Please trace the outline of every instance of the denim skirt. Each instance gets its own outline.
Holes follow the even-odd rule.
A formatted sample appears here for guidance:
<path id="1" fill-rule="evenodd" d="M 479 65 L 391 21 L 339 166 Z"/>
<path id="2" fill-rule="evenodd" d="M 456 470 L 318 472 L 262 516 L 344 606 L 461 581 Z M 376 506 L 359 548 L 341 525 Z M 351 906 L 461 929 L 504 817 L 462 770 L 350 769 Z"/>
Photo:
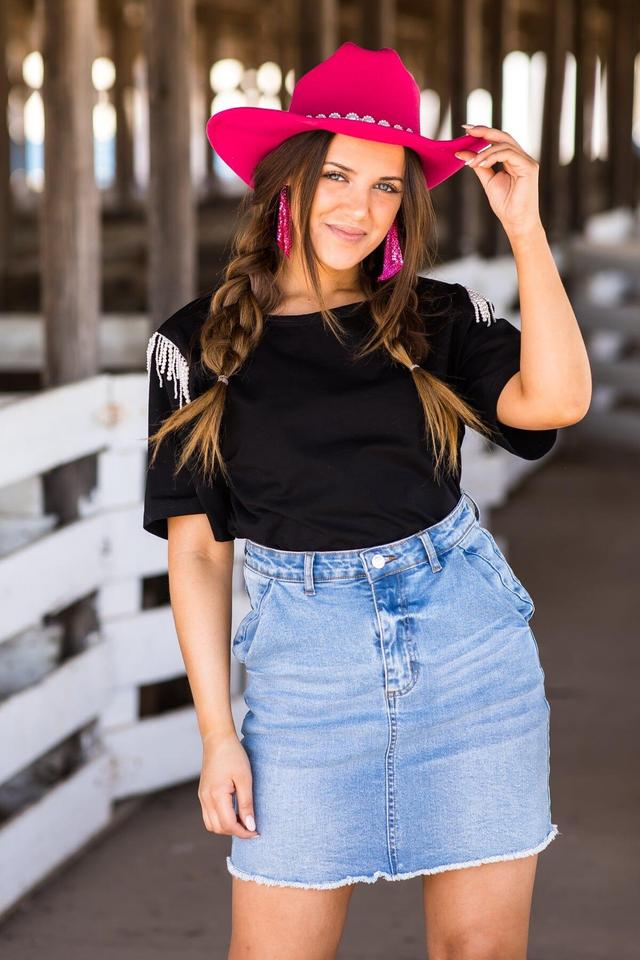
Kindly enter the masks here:
<path id="1" fill-rule="evenodd" d="M 478 505 L 464 490 L 455 508 L 439 522 L 405 538 L 363 549 L 300 552 L 275 549 L 246 540 L 242 571 L 251 606 L 232 639 L 232 654 L 247 667 L 241 740 L 250 761 L 257 838 L 232 838 L 227 868 L 234 876 L 267 884 L 321 889 L 380 879 L 395 880 L 531 855 L 544 849 L 560 831 L 550 820 L 550 710 L 537 643 L 529 623 L 535 603 L 490 534 L 480 523 Z"/>

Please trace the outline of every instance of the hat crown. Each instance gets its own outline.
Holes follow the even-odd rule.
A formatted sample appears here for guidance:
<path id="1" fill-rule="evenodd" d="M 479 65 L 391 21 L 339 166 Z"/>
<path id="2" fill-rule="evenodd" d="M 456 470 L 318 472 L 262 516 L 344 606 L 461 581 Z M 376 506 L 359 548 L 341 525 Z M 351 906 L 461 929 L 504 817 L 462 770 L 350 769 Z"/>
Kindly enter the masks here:
<path id="1" fill-rule="evenodd" d="M 334 113 L 343 119 L 353 113 L 353 118 L 408 129 L 414 133 L 420 133 L 420 90 L 414 78 L 393 48 L 370 50 L 348 41 L 340 45 L 332 55 L 301 76 L 294 87 L 288 112 L 308 116 L 329 116 Z"/>

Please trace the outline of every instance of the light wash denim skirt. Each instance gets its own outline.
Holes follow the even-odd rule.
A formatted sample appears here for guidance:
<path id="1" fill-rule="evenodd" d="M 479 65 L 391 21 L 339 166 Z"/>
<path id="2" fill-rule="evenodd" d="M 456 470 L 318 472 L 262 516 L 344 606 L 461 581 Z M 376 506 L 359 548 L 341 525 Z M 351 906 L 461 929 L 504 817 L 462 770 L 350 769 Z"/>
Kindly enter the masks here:
<path id="1" fill-rule="evenodd" d="M 439 522 L 401 540 L 357 550 L 295 552 L 270 548 L 246 539 L 242 570 L 251 606 L 231 641 L 233 655 L 247 667 L 241 740 L 250 760 L 256 828 L 259 838 L 231 837 L 230 874 L 266 884 L 320 889 L 380 879 L 395 880 L 531 855 L 544 849 L 560 831 L 550 820 L 550 710 L 537 643 L 529 623 L 535 604 L 488 530 L 480 524 L 478 506 L 465 490 L 454 509 Z"/>

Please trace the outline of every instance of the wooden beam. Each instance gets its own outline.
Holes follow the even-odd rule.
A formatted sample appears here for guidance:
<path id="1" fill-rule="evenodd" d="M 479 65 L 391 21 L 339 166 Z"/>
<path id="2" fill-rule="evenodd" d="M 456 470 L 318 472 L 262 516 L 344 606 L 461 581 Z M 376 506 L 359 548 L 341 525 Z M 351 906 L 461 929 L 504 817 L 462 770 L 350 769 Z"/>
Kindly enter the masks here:
<path id="1" fill-rule="evenodd" d="M 6 308 L 6 282 L 9 242 L 12 230 L 13 208 L 10 184 L 10 145 L 7 118 L 9 83 L 6 55 L 8 40 L 8 4 L 0 2 L 0 209 L 3 213 L 0 217 L 0 309 Z"/>
<path id="2" fill-rule="evenodd" d="M 46 366 L 44 386 L 52 386 L 81 379 L 96 373 L 98 360 L 99 276 L 99 196 L 94 174 L 94 164 L 92 112 L 95 98 L 91 77 L 92 62 L 95 56 L 96 0 L 48 0 L 42 5 L 44 20 L 43 54 L 44 64 L 43 100 L 46 129 L 41 231 L 42 249 L 42 299 L 46 325 Z"/>
<path id="3" fill-rule="evenodd" d="M 639 12 L 636 0 L 618 0 L 609 9 L 612 18 L 610 52 L 608 63 L 608 111 L 610 198 L 611 206 L 633 206 L 635 193 L 634 187 L 639 165 L 633 154 L 632 137 L 634 86 L 634 59 L 638 45 L 638 34 Z"/>
<path id="4" fill-rule="evenodd" d="M 485 25 L 485 54 L 486 72 L 483 83 L 489 88 L 492 104 L 492 114 L 491 125 L 498 129 L 503 129 L 503 64 L 509 45 L 508 39 L 513 17 L 513 10 L 509 0 L 489 0 L 485 10 L 486 18 Z M 478 251 L 484 257 L 489 258 L 507 250 L 508 242 L 502 226 L 488 204 L 482 208 L 479 230 Z M 490 29 L 486 29 L 486 23 L 490 24 Z"/>
<path id="5" fill-rule="evenodd" d="M 548 26 L 546 53 L 546 70 L 544 94 L 540 161 L 541 165 L 539 183 L 541 216 L 549 238 L 554 239 L 563 228 L 565 204 L 564 171 L 559 162 L 560 125 L 566 54 L 569 49 L 572 23 L 572 10 L 566 0 L 547 0 L 546 14 Z"/>
<path id="6" fill-rule="evenodd" d="M 148 67 L 150 158 L 148 200 L 149 256 L 148 286 L 149 312 L 153 329 L 195 295 L 196 277 L 195 203 L 190 170 L 190 142 L 191 138 L 190 103 L 194 42 L 194 0 L 149 0 L 145 22 L 145 43 Z"/>
<path id="7" fill-rule="evenodd" d="M 338 45 L 338 12 L 336 0 L 317 0 L 313 3 L 309 3 L 305 0 L 297 0 L 298 12 L 299 56 L 297 78 L 330 56 L 335 50 Z"/>
<path id="8" fill-rule="evenodd" d="M 113 59 L 116 72 L 115 83 L 113 90 L 113 102 L 116 113 L 116 172 L 115 189 L 119 206 L 128 206 L 131 201 L 134 190 L 134 178 L 133 133 L 125 103 L 133 91 L 132 65 L 134 57 L 138 31 L 126 20 L 124 6 L 119 2 L 115 2 L 109 9 L 110 18 L 109 25 L 112 36 Z"/>
<path id="9" fill-rule="evenodd" d="M 363 0 L 360 5 L 361 21 L 361 45 L 366 48 L 375 50 L 385 47 L 394 47 L 396 34 L 396 0 Z"/>

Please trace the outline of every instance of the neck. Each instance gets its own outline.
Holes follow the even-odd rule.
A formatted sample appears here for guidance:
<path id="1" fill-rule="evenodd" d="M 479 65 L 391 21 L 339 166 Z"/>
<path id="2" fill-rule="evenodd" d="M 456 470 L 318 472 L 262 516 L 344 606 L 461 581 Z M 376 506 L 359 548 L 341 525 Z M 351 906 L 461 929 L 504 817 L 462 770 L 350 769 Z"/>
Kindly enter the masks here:
<path id="1" fill-rule="evenodd" d="M 360 283 L 360 269 L 359 264 L 345 270 L 337 270 L 327 267 L 318 261 L 318 271 L 321 290 L 326 302 L 352 295 L 355 299 L 363 293 Z M 291 261 L 284 262 L 276 278 L 284 299 L 292 299 L 314 303 L 317 299 L 313 290 L 307 281 L 299 259 L 292 256 Z"/>

